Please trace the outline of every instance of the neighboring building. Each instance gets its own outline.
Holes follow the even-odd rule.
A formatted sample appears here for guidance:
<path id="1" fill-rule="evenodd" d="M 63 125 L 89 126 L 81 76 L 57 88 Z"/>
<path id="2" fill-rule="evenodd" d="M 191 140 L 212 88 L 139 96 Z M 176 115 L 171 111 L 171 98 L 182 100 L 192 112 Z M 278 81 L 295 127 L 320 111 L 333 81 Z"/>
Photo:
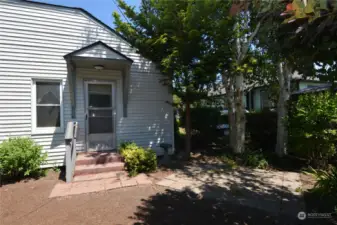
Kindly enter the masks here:
<path id="1" fill-rule="evenodd" d="M 331 90 L 332 86 L 331 84 L 323 84 L 325 85 L 315 86 L 310 86 L 306 88 L 296 91 L 292 93 L 292 96 L 298 96 L 304 94 L 318 93 L 325 92 Z M 333 92 L 336 92 L 337 90 L 337 88 L 335 88 L 334 87 Z"/>
<path id="2" fill-rule="evenodd" d="M 250 111 L 260 111 L 264 109 L 276 108 L 276 103 L 270 99 L 270 92 L 267 86 L 261 86 L 251 89 L 246 95 L 246 102 L 248 102 L 248 104 L 246 104 L 246 108 Z M 292 92 L 294 92 L 305 89 L 315 87 L 324 86 L 328 85 L 324 82 L 322 82 L 315 80 L 306 80 L 298 78 L 299 79 L 293 78 L 291 82 L 291 86 Z"/>
<path id="3" fill-rule="evenodd" d="M 173 108 L 168 102 L 172 102 L 172 96 L 168 87 L 163 85 L 159 82 L 163 75 L 158 71 L 153 63 L 140 55 L 136 51 L 122 36 L 83 9 L 19 0 L 0 0 L 0 141 L 10 137 L 23 136 L 31 137 L 38 144 L 43 146 L 44 151 L 48 153 L 47 166 L 57 166 L 64 165 L 65 156 L 64 131 L 68 121 L 79 121 L 79 136 L 77 140 L 77 151 L 111 150 L 116 148 L 121 141 L 134 141 L 139 145 L 152 148 L 161 154 L 159 143 L 165 142 L 174 145 Z"/>
<path id="4" fill-rule="evenodd" d="M 276 108 L 276 102 L 271 99 L 271 93 L 270 89 L 268 85 L 251 85 L 247 86 L 245 96 L 243 97 L 243 101 L 245 108 L 249 111 L 254 111 L 258 112 L 264 109 L 269 109 Z M 292 92 L 296 92 L 301 90 L 308 89 L 316 87 L 324 87 L 328 85 L 326 82 L 322 82 L 316 79 L 303 79 L 302 76 L 295 72 L 292 77 L 291 84 L 291 88 Z M 226 93 L 224 88 L 218 88 L 218 91 L 209 91 L 209 95 L 214 102 L 217 102 L 217 105 L 222 104 L 226 110 L 224 97 Z"/>

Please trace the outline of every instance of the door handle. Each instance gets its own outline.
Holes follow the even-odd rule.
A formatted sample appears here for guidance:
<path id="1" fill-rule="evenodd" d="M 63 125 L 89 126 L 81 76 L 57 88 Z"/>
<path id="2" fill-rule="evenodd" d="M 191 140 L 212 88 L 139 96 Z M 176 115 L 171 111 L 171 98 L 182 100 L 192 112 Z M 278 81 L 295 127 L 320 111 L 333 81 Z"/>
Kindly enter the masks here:
<path id="1" fill-rule="evenodd" d="M 85 116 L 85 120 L 89 119 L 88 118 L 88 114 L 86 112 Z"/>

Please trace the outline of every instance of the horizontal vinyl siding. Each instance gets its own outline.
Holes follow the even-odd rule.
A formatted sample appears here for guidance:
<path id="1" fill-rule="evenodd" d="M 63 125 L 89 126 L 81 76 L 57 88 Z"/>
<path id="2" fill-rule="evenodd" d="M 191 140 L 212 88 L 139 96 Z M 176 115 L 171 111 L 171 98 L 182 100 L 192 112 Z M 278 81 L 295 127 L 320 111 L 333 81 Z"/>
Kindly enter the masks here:
<path id="1" fill-rule="evenodd" d="M 172 102 L 172 97 L 168 92 L 167 87 L 162 86 L 159 81 L 163 78 L 162 75 L 154 70 L 150 70 L 150 72 L 139 72 L 137 66 L 132 66 L 129 93 L 128 113 L 128 117 L 122 119 L 119 124 L 119 132 L 120 140 L 132 140 L 145 147 L 150 147 L 159 152 L 158 144 L 164 142 L 173 143 L 172 131 L 173 111 L 172 106 L 165 102 Z"/>
<path id="2" fill-rule="evenodd" d="M 0 0 L 0 141 L 12 136 L 30 136 L 49 154 L 46 166 L 63 165 L 65 152 L 64 133 L 50 134 L 32 134 L 31 119 L 31 79 L 44 79 L 63 80 L 63 101 L 64 127 L 71 118 L 71 104 L 67 76 L 67 66 L 63 56 L 73 51 L 98 41 L 102 41 L 132 59 L 134 62 L 131 68 L 128 109 L 128 117 L 122 117 L 122 95 L 118 106 L 117 141 L 128 140 L 135 140 L 139 145 L 155 147 L 157 143 L 163 141 L 173 143 L 173 108 L 165 102 L 172 102 L 172 96 L 168 92 L 166 87 L 162 86 L 159 82 L 162 76 L 149 61 L 139 56 L 129 44 L 106 28 L 78 10 L 72 9 L 66 9 L 15 1 Z M 78 76 L 76 93 L 77 101 L 76 119 L 80 122 L 79 138 L 77 146 L 79 150 L 85 150 L 85 108 L 83 84 L 83 79 L 101 79 L 105 80 L 114 79 L 121 79 L 117 71 L 113 76 L 106 71 L 107 75 L 93 75 L 92 71 L 82 70 L 82 74 Z"/>

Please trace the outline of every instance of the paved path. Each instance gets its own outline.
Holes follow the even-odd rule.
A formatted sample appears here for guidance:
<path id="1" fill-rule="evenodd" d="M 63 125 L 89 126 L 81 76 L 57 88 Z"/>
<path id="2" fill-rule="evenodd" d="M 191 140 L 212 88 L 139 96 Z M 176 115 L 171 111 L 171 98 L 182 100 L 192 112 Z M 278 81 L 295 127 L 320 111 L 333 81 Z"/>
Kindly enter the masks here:
<path id="1" fill-rule="evenodd" d="M 152 182 L 146 174 L 140 174 L 134 177 L 130 178 L 124 172 L 118 173 L 114 172 L 112 173 L 106 173 L 102 175 L 109 175 L 106 177 L 104 177 L 100 174 L 95 176 L 91 175 L 87 176 L 78 176 L 82 179 L 77 179 L 76 178 L 77 182 L 67 183 L 57 183 L 52 190 L 48 198 L 50 198 L 73 195 L 83 194 L 87 193 L 96 192 L 133 186 L 148 185 L 152 184 Z"/>
<path id="2" fill-rule="evenodd" d="M 214 199 L 220 201 L 232 202 L 254 208 L 267 211 L 275 215 L 284 214 L 290 215 L 295 217 L 299 211 L 304 211 L 305 206 L 300 192 L 295 191 L 301 189 L 300 177 L 299 173 L 261 170 L 256 169 L 240 168 L 229 170 L 218 164 L 211 164 L 195 163 L 178 170 L 172 174 L 160 179 L 152 180 L 144 173 L 132 178 L 127 177 L 126 173 L 115 173 L 107 177 L 100 175 L 100 177 L 83 176 L 75 182 L 71 183 L 57 183 L 49 195 L 49 198 L 97 192 L 134 186 L 152 185 L 154 184 L 178 191 L 192 192 L 202 199 Z"/>
<path id="3" fill-rule="evenodd" d="M 190 191 L 196 194 L 201 198 L 208 198 L 217 199 L 220 201 L 228 201 L 268 211 L 274 214 L 287 214 L 292 216 L 296 216 L 298 212 L 304 210 L 304 202 L 300 193 L 295 191 L 301 188 L 300 176 L 299 173 L 273 171 L 269 171 L 254 169 L 241 168 L 233 170 L 227 170 L 218 165 L 195 164 L 186 167 L 178 171 L 155 183 L 158 185 L 166 187 L 171 189 L 183 191 Z"/>

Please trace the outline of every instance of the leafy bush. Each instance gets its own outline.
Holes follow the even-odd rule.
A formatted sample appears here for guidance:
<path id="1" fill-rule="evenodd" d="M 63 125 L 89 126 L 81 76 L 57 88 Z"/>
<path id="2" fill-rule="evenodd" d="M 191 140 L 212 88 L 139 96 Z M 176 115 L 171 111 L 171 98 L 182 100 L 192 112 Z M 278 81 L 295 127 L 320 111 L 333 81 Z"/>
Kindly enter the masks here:
<path id="1" fill-rule="evenodd" d="M 130 176 L 134 176 L 140 173 L 145 172 L 151 172 L 156 170 L 157 168 L 157 158 L 156 154 L 153 150 L 149 149 L 145 149 L 136 145 L 135 143 L 131 142 L 127 142 L 125 143 L 121 143 L 120 146 L 120 153 L 124 159 L 126 168 L 129 173 Z"/>
<path id="2" fill-rule="evenodd" d="M 316 170 L 311 167 L 308 173 L 312 175 L 316 178 L 316 182 L 313 191 L 315 191 L 321 194 L 321 195 L 325 195 L 337 198 L 336 194 L 337 192 L 337 167 L 333 167 L 327 170 Z"/>
<path id="3" fill-rule="evenodd" d="M 246 114 L 247 125 L 246 126 L 247 134 L 247 138 L 249 142 L 249 149 L 261 149 L 265 152 L 274 152 L 275 147 L 276 143 L 277 129 L 277 113 L 270 111 L 261 111 L 263 112 L 251 113 Z"/>
<path id="4" fill-rule="evenodd" d="M 136 149 L 138 148 L 137 144 L 131 141 L 128 141 L 120 143 L 119 150 L 121 155 L 123 154 L 122 152 L 127 149 Z"/>
<path id="5" fill-rule="evenodd" d="M 234 155 L 226 154 L 222 154 L 222 156 L 221 154 L 218 158 L 225 164 L 223 165 L 229 168 L 233 169 L 237 167 L 238 167 L 238 165 L 233 156 Z"/>
<path id="6" fill-rule="evenodd" d="M 225 165 L 231 168 L 234 168 L 240 165 L 254 168 L 265 169 L 269 167 L 269 164 L 262 152 L 254 151 L 248 151 L 243 154 L 226 153 L 219 156 L 219 159 L 225 163 Z"/>
<path id="7" fill-rule="evenodd" d="M 299 156 L 306 158 L 309 163 L 315 166 L 326 166 L 328 160 L 336 154 L 337 132 L 337 95 L 328 92 L 324 93 L 303 95 L 299 97 L 298 101 L 293 104 L 289 121 L 289 141 L 290 151 Z"/>
<path id="8" fill-rule="evenodd" d="M 264 156 L 261 152 L 252 151 L 248 151 L 243 154 L 243 163 L 245 166 L 262 169 L 266 169 L 269 165 L 268 162 Z"/>
<path id="9" fill-rule="evenodd" d="M 34 141 L 29 138 L 21 137 L 11 138 L 2 142 L 0 145 L 0 169 L 5 177 L 15 178 L 20 177 L 24 177 L 32 175 L 38 175 L 41 171 L 40 167 L 45 161 L 47 157 L 47 153 L 41 154 L 42 147 L 34 143 Z"/>

